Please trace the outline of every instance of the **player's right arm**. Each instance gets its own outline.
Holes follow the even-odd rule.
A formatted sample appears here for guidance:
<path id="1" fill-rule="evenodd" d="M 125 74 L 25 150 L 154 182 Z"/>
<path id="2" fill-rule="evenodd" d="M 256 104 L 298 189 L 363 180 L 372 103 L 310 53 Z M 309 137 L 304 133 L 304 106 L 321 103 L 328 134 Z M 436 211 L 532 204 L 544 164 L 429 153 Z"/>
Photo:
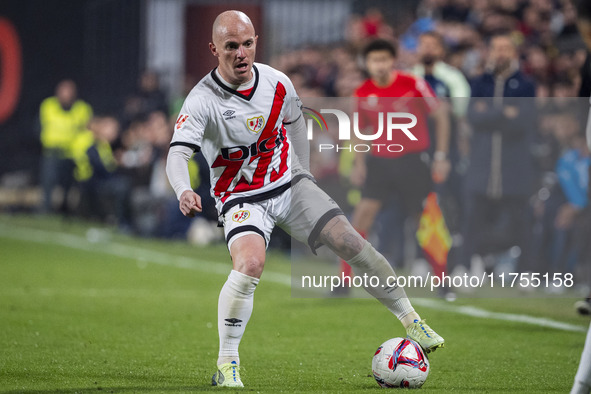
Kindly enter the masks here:
<path id="1" fill-rule="evenodd" d="M 184 103 L 174 127 L 174 131 L 167 159 L 166 171 L 170 183 L 174 190 L 179 202 L 179 208 L 185 216 L 192 217 L 198 212 L 202 211 L 201 198 L 191 188 L 190 176 L 188 167 L 188 163 L 194 153 L 200 151 L 202 138 L 205 130 L 207 115 L 206 109 L 201 101 L 191 93 Z"/>
<path id="2" fill-rule="evenodd" d="M 190 185 L 190 177 L 188 167 L 188 163 L 193 154 L 193 150 L 189 147 L 178 145 L 170 147 L 167 159 L 166 171 L 169 181 L 175 192 L 179 201 L 179 208 L 184 215 L 188 217 L 194 217 L 196 213 L 202 211 L 201 197 L 193 191 Z"/>
<path id="3" fill-rule="evenodd" d="M 285 78 L 287 93 L 287 109 L 283 123 L 295 154 L 300 164 L 306 171 L 310 171 L 310 148 L 307 136 L 307 129 L 302 111 L 302 103 L 291 81 L 284 74 L 280 73 L 281 76 Z"/>

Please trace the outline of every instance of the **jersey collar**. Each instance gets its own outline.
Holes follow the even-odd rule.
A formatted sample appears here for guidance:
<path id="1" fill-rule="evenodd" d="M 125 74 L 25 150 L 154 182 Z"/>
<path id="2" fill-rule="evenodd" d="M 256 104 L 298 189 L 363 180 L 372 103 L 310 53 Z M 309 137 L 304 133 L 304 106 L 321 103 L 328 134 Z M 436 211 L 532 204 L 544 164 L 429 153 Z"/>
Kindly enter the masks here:
<path id="1" fill-rule="evenodd" d="M 236 90 L 229 87 L 221 81 L 216 74 L 217 67 L 212 70 L 210 74 L 213 79 L 220 87 L 228 92 L 244 99 L 250 101 L 254 94 L 257 88 L 259 80 L 259 73 L 257 68 L 253 63 L 253 67 L 255 81 L 251 91 L 249 95 L 245 95 L 241 93 Z"/>

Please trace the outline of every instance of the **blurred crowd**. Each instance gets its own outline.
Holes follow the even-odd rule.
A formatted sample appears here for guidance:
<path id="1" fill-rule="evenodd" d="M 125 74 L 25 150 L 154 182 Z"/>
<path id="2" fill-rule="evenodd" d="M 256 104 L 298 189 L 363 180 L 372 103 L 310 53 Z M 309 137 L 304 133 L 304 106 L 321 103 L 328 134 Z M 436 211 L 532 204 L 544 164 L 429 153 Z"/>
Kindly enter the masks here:
<path id="1" fill-rule="evenodd" d="M 178 211 L 178 202 L 168 182 L 165 171 L 166 157 L 181 99 L 169 101 L 160 85 L 157 73 L 149 71 L 141 75 L 137 90 L 126 98 L 120 113 L 94 113 L 91 105 L 78 98 L 76 84 L 70 80 L 61 81 L 56 88 L 55 95 L 44 100 L 40 106 L 41 140 L 43 151 L 41 163 L 40 178 L 43 191 L 40 210 L 44 213 L 55 212 L 66 215 L 75 215 L 116 225 L 121 231 L 145 236 L 170 237 L 185 237 L 191 223 Z M 190 162 L 191 185 L 204 194 L 204 217 L 211 220 L 216 218 L 213 202 L 208 196 L 209 183 L 207 166 L 200 155 Z"/>
<path id="2" fill-rule="evenodd" d="M 382 38 L 397 45 L 396 68 L 425 76 L 424 69 L 434 59 L 428 59 L 420 48 L 422 38 L 430 31 L 441 41 L 441 54 L 437 60 L 459 70 L 480 96 L 494 97 L 493 89 L 484 94 L 482 75 L 489 73 L 496 78 L 490 39 L 499 35 L 509 37 L 517 52 L 513 66 L 534 91 L 521 90 L 519 96 L 534 96 L 529 118 L 523 120 L 526 129 L 509 150 L 504 144 L 503 163 L 518 162 L 513 170 L 507 167 L 503 187 L 511 191 L 491 198 L 487 190 L 478 191 L 479 180 L 487 178 L 491 163 L 478 163 L 490 149 L 493 140 L 481 141 L 478 127 L 474 131 L 474 107 L 465 119 L 457 113 L 452 132 L 450 151 L 453 169 L 440 202 L 454 240 L 448 263 L 448 270 L 461 274 L 475 264 L 490 269 L 501 266 L 506 270 L 542 272 L 571 272 L 588 269 L 591 256 L 585 237 L 589 232 L 590 215 L 587 201 L 589 157 L 583 131 L 587 120 L 591 68 L 586 49 L 577 33 L 575 10 L 569 0 L 423 0 L 418 5 L 415 18 L 406 24 L 391 25 L 379 8 L 369 8 L 363 15 L 353 15 L 346 28 L 346 42 L 340 45 L 306 47 L 285 52 L 271 60 L 271 65 L 284 71 L 291 78 L 305 105 L 318 97 L 351 97 L 367 76 L 361 52 L 369 42 Z M 346 182 L 348 166 L 312 152 L 311 162 L 315 174 L 328 180 L 338 175 Z M 401 243 L 380 233 L 379 223 L 376 229 L 381 251 L 387 254 L 389 246 L 395 245 L 390 260 L 404 265 Z M 385 232 L 403 235 L 403 229 L 395 230 L 389 220 Z M 335 195 L 342 195 L 344 190 L 335 188 Z M 474 233 L 480 234 L 480 240 L 474 239 Z M 455 97 L 445 92 L 442 97 Z M 349 210 L 356 202 L 350 201 Z M 507 151 L 513 149 L 513 158 Z"/>
<path id="3" fill-rule="evenodd" d="M 591 95 L 591 84 L 584 70 L 591 70 L 586 52 L 577 32 L 574 9 L 568 0 L 423 0 L 418 3 L 415 18 L 406 24 L 392 26 L 379 8 L 368 8 L 363 15 L 353 15 L 345 28 L 346 41 L 328 46 L 309 46 L 287 50 L 270 60 L 270 65 L 285 72 L 291 79 L 303 101 L 319 97 L 350 97 L 366 77 L 360 52 L 370 42 L 379 38 L 396 43 L 398 51 L 396 68 L 411 71 L 429 60 L 417 50 L 425 33 L 434 32 L 441 45 L 440 60 L 457 69 L 471 82 L 490 70 L 490 40 L 498 34 L 508 35 L 518 51 L 515 64 L 534 89 L 536 116 L 529 119 L 531 130 L 519 155 L 532 163 L 531 179 L 522 180 L 529 187 L 522 193 L 527 206 L 517 214 L 526 227 L 521 230 L 525 235 L 517 246 L 510 241 L 487 242 L 495 246 L 472 251 L 497 262 L 510 260 L 522 270 L 572 272 L 588 250 L 580 236 L 588 219 L 587 199 L 589 156 L 583 135 L 587 106 L 578 111 L 583 101 L 575 97 Z M 150 236 L 174 237 L 186 235 L 191 222 L 182 217 L 164 170 L 167 150 L 182 97 L 167 98 L 155 72 L 145 72 L 139 81 L 137 91 L 128 97 L 119 114 L 93 114 L 91 106 L 77 97 L 75 83 L 63 80 L 56 89 L 56 95 L 41 105 L 43 157 L 42 178 L 44 193 L 42 210 L 74 213 L 115 223 L 123 230 Z M 469 173 L 474 131 L 470 129 L 469 116 L 455 114 L 459 118 L 452 131 L 454 176 L 450 178 L 450 199 L 441 203 L 456 246 L 462 244 L 467 203 L 465 180 Z M 76 108 L 76 114 L 59 126 L 80 129 L 81 133 L 64 141 L 53 141 L 47 116 L 60 116 L 56 104 L 67 112 Z M 216 216 L 212 200 L 205 198 L 205 213 L 193 237 L 202 243 L 220 237 L 215 226 Z M 347 166 L 318 157 L 312 152 L 312 170 L 320 178 L 348 178 Z M 209 196 L 208 167 L 199 153 L 192 163 L 191 176 L 201 196 Z M 78 183 L 78 202 L 56 196 L 55 185 L 66 191 Z M 512 221 L 501 222 L 495 232 L 506 236 Z M 455 267 L 467 264 L 451 250 L 450 264 Z M 339 202 L 352 208 L 354 200 L 345 198 Z M 185 95 L 196 81 L 188 78 Z M 347 189 L 341 193 L 350 196 Z"/>
<path id="4" fill-rule="evenodd" d="M 580 70 L 585 61 L 587 52 L 581 41 L 576 28 L 576 14 L 569 0 L 422 0 L 418 5 L 415 19 L 408 25 L 390 26 L 380 9 L 369 8 L 364 15 L 354 15 L 346 27 L 346 41 L 343 45 L 324 47 L 308 47 L 286 52 L 271 60 L 271 65 L 288 73 L 292 78 L 302 97 L 310 96 L 349 97 L 364 78 L 358 55 L 363 47 L 370 41 L 377 38 L 387 39 L 399 44 L 398 68 L 409 69 L 419 61 L 416 50 L 420 34 L 429 31 L 436 31 L 444 38 L 446 49 L 446 62 L 459 69 L 469 78 L 482 74 L 486 70 L 488 43 L 491 37 L 500 33 L 510 33 L 520 48 L 520 56 L 523 70 L 536 81 L 539 97 L 560 96 L 572 97 L 577 96 L 581 83 Z"/>

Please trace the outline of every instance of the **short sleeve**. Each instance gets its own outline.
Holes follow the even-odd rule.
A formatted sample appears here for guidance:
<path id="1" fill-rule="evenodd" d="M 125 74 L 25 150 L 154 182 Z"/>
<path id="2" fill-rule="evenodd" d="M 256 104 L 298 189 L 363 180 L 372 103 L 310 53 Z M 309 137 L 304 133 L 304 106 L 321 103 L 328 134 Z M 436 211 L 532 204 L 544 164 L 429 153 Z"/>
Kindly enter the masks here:
<path id="1" fill-rule="evenodd" d="M 200 151 L 203 135 L 205 131 L 207 123 L 207 109 L 203 102 L 195 97 L 189 96 L 184 102 L 174 126 L 174 131 L 170 146 L 188 146 L 196 152 Z"/>

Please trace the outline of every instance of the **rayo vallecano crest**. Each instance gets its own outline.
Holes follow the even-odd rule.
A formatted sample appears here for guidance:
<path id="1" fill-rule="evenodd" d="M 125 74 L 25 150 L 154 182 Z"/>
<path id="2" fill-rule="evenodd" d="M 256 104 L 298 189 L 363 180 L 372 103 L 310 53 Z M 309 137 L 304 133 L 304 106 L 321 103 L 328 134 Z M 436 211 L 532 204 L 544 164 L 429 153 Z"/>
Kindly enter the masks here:
<path id="1" fill-rule="evenodd" d="M 265 121 L 263 116 L 262 115 L 260 116 L 247 119 L 247 125 L 248 129 L 256 133 L 260 132 L 263 129 Z"/>

